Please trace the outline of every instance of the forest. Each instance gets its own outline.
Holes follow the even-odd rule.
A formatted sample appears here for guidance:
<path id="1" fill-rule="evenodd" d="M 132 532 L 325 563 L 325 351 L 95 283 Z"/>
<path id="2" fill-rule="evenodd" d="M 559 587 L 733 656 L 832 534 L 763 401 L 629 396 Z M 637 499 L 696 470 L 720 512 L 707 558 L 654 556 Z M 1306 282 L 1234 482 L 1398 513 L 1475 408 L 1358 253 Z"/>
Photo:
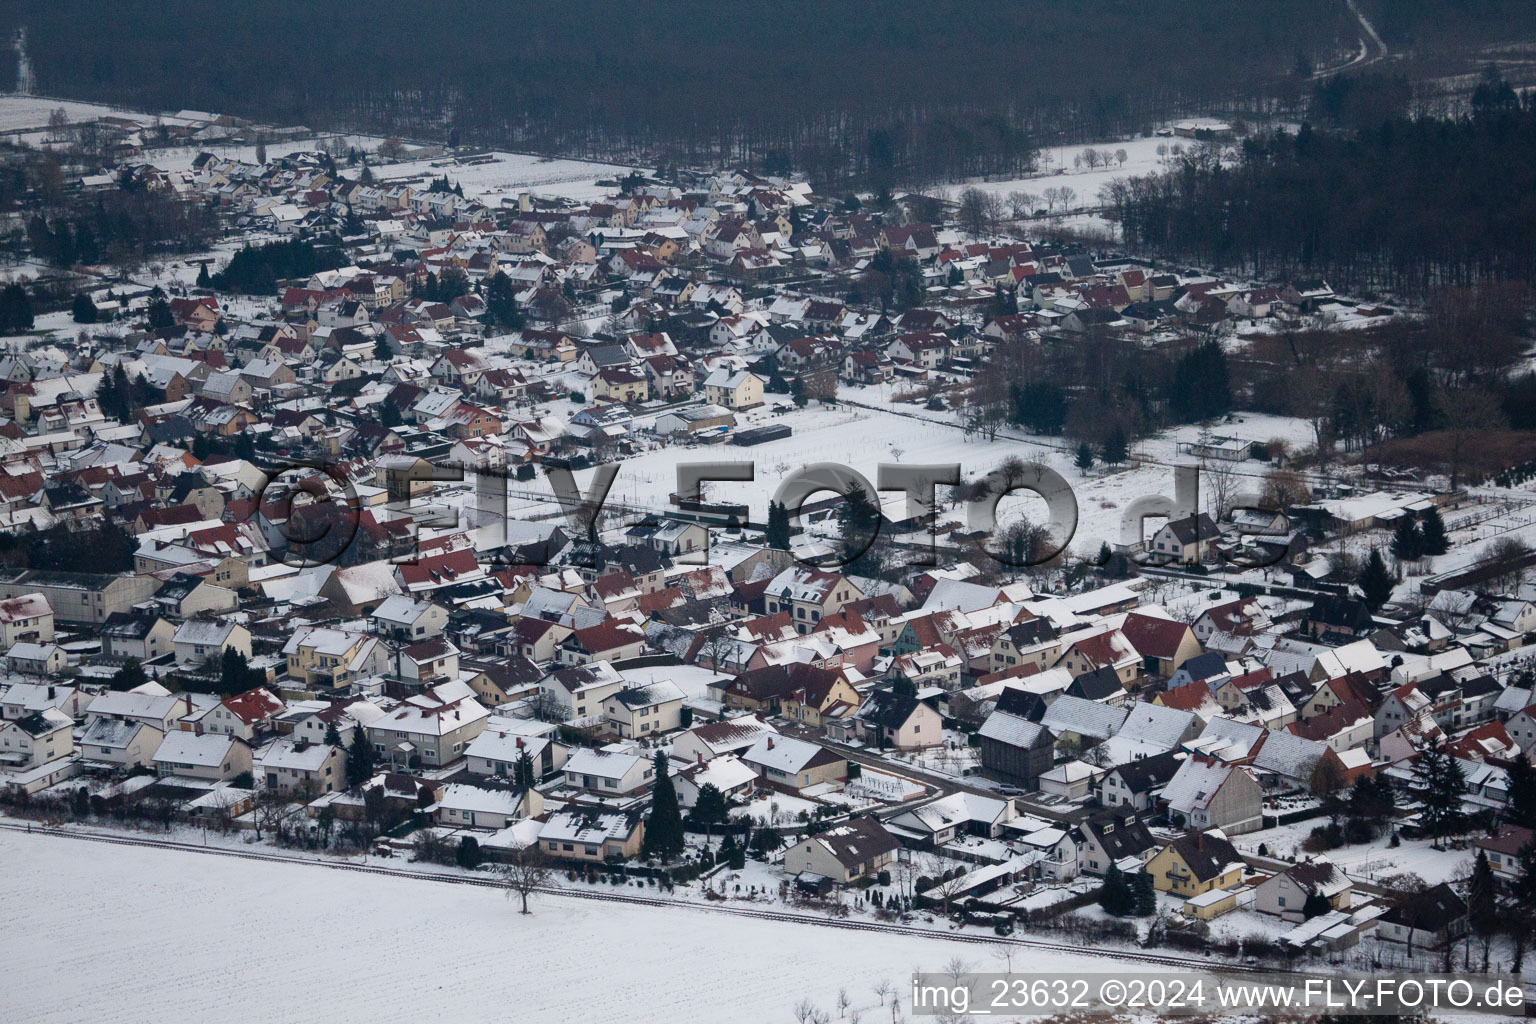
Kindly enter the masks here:
<path id="1" fill-rule="evenodd" d="M 1335 61 L 1356 47 L 1358 24 L 1339 0 L 1099 0 L 974 4 L 937 0 L 842 0 L 836 3 L 723 5 L 695 0 L 572 0 L 556 5 L 510 0 L 491 5 L 446 1 L 427 8 L 394 0 L 271 0 L 258 6 L 188 0 L 141 4 L 64 0 L 0 12 L 0 29 L 24 26 L 40 92 L 153 110 L 206 109 L 290 124 L 360 129 L 407 138 L 509 146 L 531 151 L 659 163 L 734 164 L 807 174 L 819 187 L 899 188 L 966 176 L 1015 175 L 1027 167 L 1035 145 L 1147 131 L 1158 118 L 1219 109 L 1255 109 L 1303 89 L 1298 65 Z"/>
<path id="2" fill-rule="evenodd" d="M 1305 123 L 1294 133 L 1279 131 L 1247 139 L 1235 165 L 1208 152 L 1187 153 L 1170 171 L 1108 186 L 1103 197 L 1123 225 L 1126 245 L 1139 252 L 1198 261 L 1211 267 L 1273 279 L 1300 272 L 1324 274 L 1335 287 L 1418 300 L 1442 285 L 1468 285 L 1480 279 L 1531 280 L 1536 273 L 1536 107 L 1523 105 L 1509 86 L 1494 79 L 1477 86 L 1471 115 L 1455 119 L 1395 116 L 1359 130 L 1317 130 Z"/>

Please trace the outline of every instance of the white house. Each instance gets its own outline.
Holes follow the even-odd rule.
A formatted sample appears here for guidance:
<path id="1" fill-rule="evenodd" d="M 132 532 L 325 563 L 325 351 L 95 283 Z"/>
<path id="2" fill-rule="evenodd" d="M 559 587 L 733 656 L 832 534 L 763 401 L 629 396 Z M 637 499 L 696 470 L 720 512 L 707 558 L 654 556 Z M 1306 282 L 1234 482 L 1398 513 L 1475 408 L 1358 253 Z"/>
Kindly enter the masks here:
<path id="1" fill-rule="evenodd" d="M 248 658 L 252 653 L 250 632 L 241 624 L 225 620 L 193 620 L 182 622 L 172 638 L 178 668 L 188 669 L 217 664 L 227 649 L 233 649 Z"/>
<path id="2" fill-rule="evenodd" d="M 74 722 L 69 716 L 54 708 L 47 708 L 21 717 L 0 722 L 0 767 L 15 769 L 31 768 L 70 756 L 74 750 L 73 730 Z"/>
<path id="3" fill-rule="evenodd" d="M 644 684 L 627 685 L 611 694 L 603 703 L 603 714 L 606 728 L 609 733 L 622 739 L 630 739 L 674 731 L 680 728 L 680 714 L 685 694 L 676 684 L 665 679 Z"/>
<path id="4" fill-rule="evenodd" d="M 654 765 L 652 760 L 642 755 L 582 748 L 573 752 L 563 768 L 564 776 L 568 785 L 596 794 L 608 796 L 630 796 L 649 788 L 654 782 Z"/>
<path id="5" fill-rule="evenodd" d="M 314 743 L 289 736 L 277 738 L 263 754 L 259 763 L 259 774 L 268 788 L 289 792 L 306 790 L 318 794 L 346 789 L 346 756 L 341 748 L 323 743 Z"/>
<path id="6" fill-rule="evenodd" d="M 40 593 L 31 593 L 0 601 L 0 645 L 9 648 L 20 642 L 48 643 L 54 639 L 54 612 L 46 597 Z"/>
<path id="7" fill-rule="evenodd" d="M 250 771 L 252 767 L 251 749 L 244 740 L 232 735 L 174 730 L 163 737 L 153 756 L 153 766 L 159 775 L 173 775 L 209 781 L 224 781 Z"/>

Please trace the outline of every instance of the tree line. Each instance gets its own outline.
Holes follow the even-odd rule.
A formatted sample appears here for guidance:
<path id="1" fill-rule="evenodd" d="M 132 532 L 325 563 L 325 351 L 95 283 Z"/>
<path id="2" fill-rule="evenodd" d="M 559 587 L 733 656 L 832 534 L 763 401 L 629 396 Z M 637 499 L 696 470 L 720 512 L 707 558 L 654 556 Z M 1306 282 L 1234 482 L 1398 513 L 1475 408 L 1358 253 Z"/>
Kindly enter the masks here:
<path id="1" fill-rule="evenodd" d="M 635 5 L 606 0 L 575 0 L 556 6 L 517 1 L 425 11 L 402 0 L 381 0 L 364 20 L 341 0 L 272 0 L 257 19 L 243 8 L 175 0 L 146 7 L 66 1 L 0 15 L 5 31 L 24 23 L 39 89 L 47 94 L 113 101 L 152 111 L 196 106 L 289 124 L 367 129 L 380 135 L 497 145 L 596 158 L 749 166 L 769 172 L 799 170 L 823 187 L 852 182 L 907 187 L 958 176 L 1018 174 L 1038 139 L 1085 139 L 1142 131 L 1162 117 L 1239 106 L 1258 111 L 1281 90 L 1297 90 L 1296 52 L 1322 60 L 1353 47 L 1358 28 L 1342 4 L 1326 0 L 1275 0 L 1260 7 L 1237 0 L 1149 4 L 1125 0 L 1064 0 L 1051 4 L 967 4 L 905 0 L 858 0 L 808 7 L 789 19 L 771 5 L 720 6 L 700 0 Z M 345 33 L 316 33 L 315 24 L 346 23 Z M 1169 61 L 1168 53 L 1199 53 L 1200 59 Z M 380 53 L 411 54 L 411 60 L 379 60 Z"/>
<path id="2" fill-rule="evenodd" d="M 1334 286 L 1420 298 L 1441 285 L 1466 286 L 1483 279 L 1530 280 L 1536 270 L 1536 108 L 1522 103 L 1507 86 L 1484 83 L 1481 103 L 1470 116 L 1455 119 L 1391 117 L 1359 131 L 1324 131 L 1304 123 L 1297 132 L 1275 131 L 1246 139 L 1235 165 L 1208 151 L 1187 152 L 1167 171 L 1112 184 L 1101 195 L 1122 225 L 1126 245 L 1141 252 L 1194 260 L 1211 267 L 1276 279 L 1296 273 L 1324 274 Z"/>

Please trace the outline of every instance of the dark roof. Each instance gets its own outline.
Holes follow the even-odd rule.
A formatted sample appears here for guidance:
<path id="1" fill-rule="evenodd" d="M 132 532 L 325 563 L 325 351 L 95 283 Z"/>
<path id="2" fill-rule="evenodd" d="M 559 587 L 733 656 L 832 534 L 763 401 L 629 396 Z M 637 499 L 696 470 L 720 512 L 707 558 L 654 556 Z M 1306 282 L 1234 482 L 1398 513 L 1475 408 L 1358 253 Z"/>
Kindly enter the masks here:
<path id="1" fill-rule="evenodd" d="M 1064 694 L 1094 701 L 1100 701 L 1112 696 L 1125 693 L 1125 688 L 1112 668 L 1107 666 L 1076 677 L 1066 690 Z"/>
<path id="2" fill-rule="evenodd" d="M 1227 672 L 1226 661 L 1222 655 L 1216 652 L 1205 652 L 1184 662 L 1180 667 L 1180 671 L 1187 674 L 1192 681 L 1201 681 Z"/>
<path id="3" fill-rule="evenodd" d="M 888 690 L 877 690 L 870 694 L 866 703 L 857 714 L 860 719 L 891 729 L 900 729 L 912 715 L 919 703 L 915 697 L 908 695 L 901 695 Z"/>
<path id="4" fill-rule="evenodd" d="M 1083 822 L 1083 828 L 1095 836 L 1112 861 L 1118 861 L 1127 856 L 1139 856 L 1147 850 L 1156 846 L 1157 842 L 1137 813 L 1117 810 L 1108 810 L 1093 815 Z"/>
<path id="5" fill-rule="evenodd" d="M 13 721 L 16 727 L 34 737 L 39 737 L 54 731 L 57 726 L 40 712 L 33 712 Z"/>
<path id="6" fill-rule="evenodd" d="M 1212 833 L 1189 833 L 1176 838 L 1171 844 L 1197 880 L 1203 882 L 1219 877 L 1228 864 L 1245 862 L 1231 842 Z"/>
<path id="7" fill-rule="evenodd" d="M 1466 904 L 1447 884 L 1441 883 L 1421 893 L 1406 897 L 1382 917 L 1389 922 L 1425 931 L 1437 932 L 1466 916 L 1467 910 Z"/>
<path id="8" fill-rule="evenodd" d="M 998 696 L 995 709 L 1038 723 L 1042 719 L 1047 704 L 1039 695 L 1017 687 L 1005 686 Z"/>
<path id="9" fill-rule="evenodd" d="M 1189 516 L 1182 519 L 1169 522 L 1166 526 L 1181 545 L 1189 545 L 1201 540 L 1209 540 L 1219 537 L 1220 530 L 1207 514 L 1202 512 L 1195 516 Z"/>
<path id="10" fill-rule="evenodd" d="M 1337 596 L 1324 596 L 1315 600 L 1308 614 L 1308 621 L 1332 627 L 1345 628 L 1356 631 L 1369 627 L 1373 623 L 1370 611 L 1363 601 L 1354 598 Z"/>
<path id="11" fill-rule="evenodd" d="M 896 839 L 873 817 L 866 815 L 847 820 L 807 839 L 823 843 L 837 860 L 847 868 L 854 869 L 860 864 L 869 865 L 873 858 L 894 851 L 899 845 Z"/>
<path id="12" fill-rule="evenodd" d="M 1133 793 L 1144 793 L 1164 785 L 1173 778 L 1185 759 L 1170 751 L 1122 764 L 1112 769 Z"/>

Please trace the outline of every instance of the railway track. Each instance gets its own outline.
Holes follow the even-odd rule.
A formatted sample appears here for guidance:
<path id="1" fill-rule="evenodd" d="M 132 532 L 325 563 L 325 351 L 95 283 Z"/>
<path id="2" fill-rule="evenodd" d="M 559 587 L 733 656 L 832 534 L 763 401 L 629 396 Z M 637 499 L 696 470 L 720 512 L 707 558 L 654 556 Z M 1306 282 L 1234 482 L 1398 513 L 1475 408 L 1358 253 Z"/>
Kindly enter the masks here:
<path id="1" fill-rule="evenodd" d="M 975 945 L 999 945 L 1062 952 L 1163 967 L 1250 973 L 1260 968 L 1205 958 L 1115 949 L 1097 949 L 1036 939 L 952 932 L 896 923 L 853 920 L 735 905 L 700 903 L 563 886 L 541 886 L 535 891 L 543 895 L 663 908 L 680 908 L 724 914 L 753 919 L 958 942 Z M 281 864 L 310 866 L 352 872 L 495 889 L 503 888 L 499 880 L 441 872 L 312 859 L 275 853 L 211 847 L 177 841 L 94 833 L 59 827 L 29 827 L 24 824 L 0 822 L 0 831 L 75 839 L 112 845 L 161 849 Z"/>

